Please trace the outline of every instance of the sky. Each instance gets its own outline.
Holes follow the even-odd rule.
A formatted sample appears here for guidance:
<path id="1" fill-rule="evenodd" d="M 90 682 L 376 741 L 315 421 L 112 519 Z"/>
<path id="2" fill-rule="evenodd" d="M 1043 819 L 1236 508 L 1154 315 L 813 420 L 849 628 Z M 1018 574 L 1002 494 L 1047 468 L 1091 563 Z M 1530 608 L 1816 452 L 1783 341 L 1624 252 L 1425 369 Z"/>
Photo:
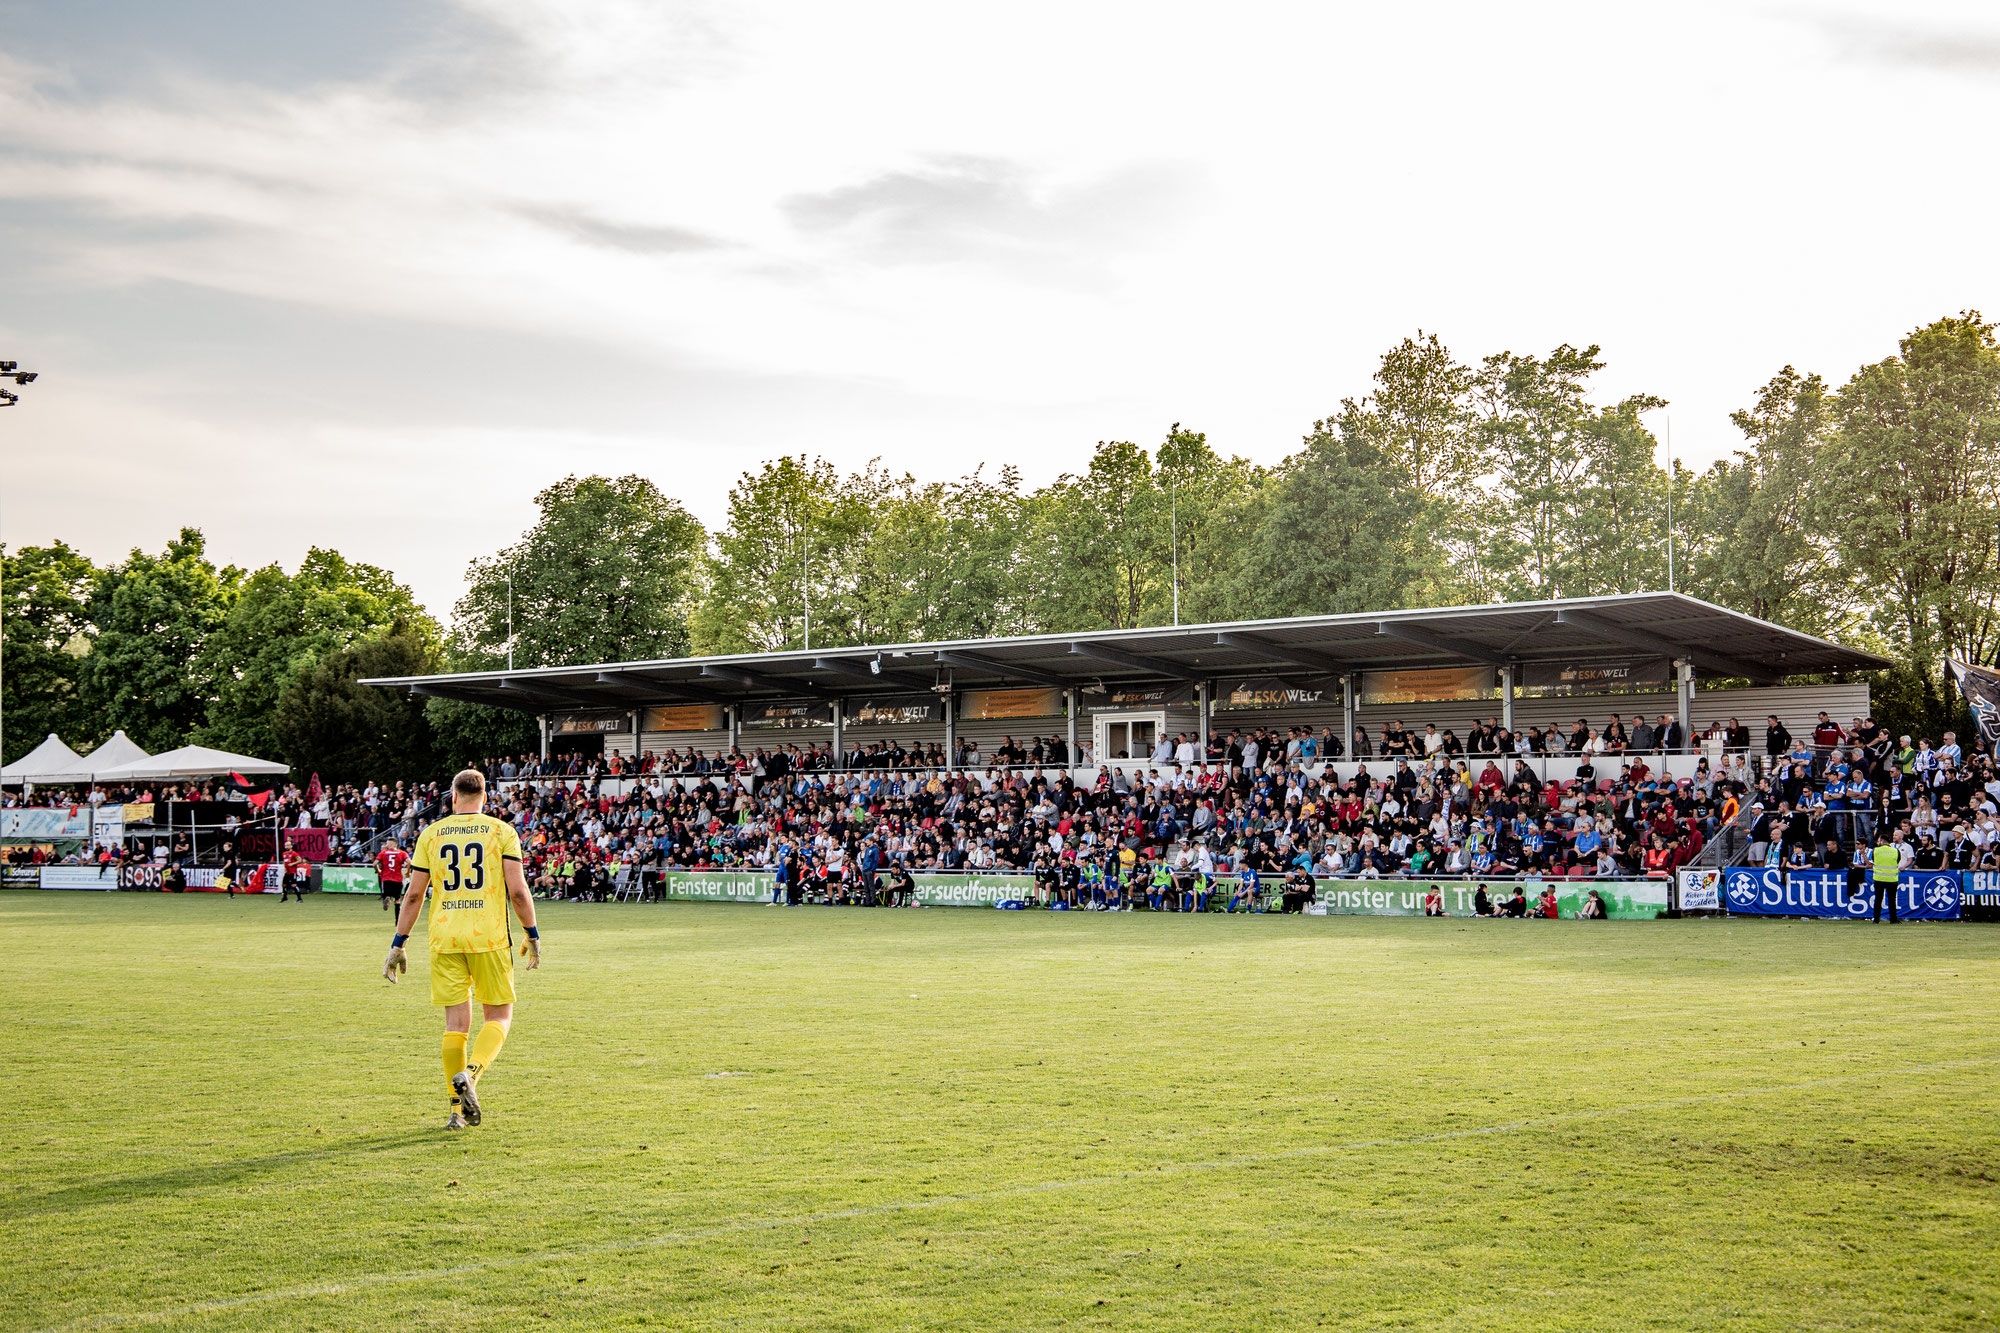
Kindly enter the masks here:
<path id="1" fill-rule="evenodd" d="M 1596 395 L 1660 394 L 1677 456 L 1704 465 L 1740 443 L 1728 416 L 1787 363 L 1842 381 L 1922 322 L 1972 307 L 2000 316 L 1993 126 L 2000 123 L 2000 15 L 1991 4 L 884 4 L 632 3 L 625 0 L 207 0 L 0 0 L 0 354 L 41 375 L 0 418 L 0 538 L 11 546 L 63 539 L 103 562 L 200 526 L 218 563 L 295 565 L 314 544 L 389 568 L 446 618 L 470 560 L 507 546 L 533 521 L 535 492 L 567 474 L 640 472 L 716 526 L 738 475 L 784 452 L 941 478 L 1013 463 L 1033 485 L 1084 467 L 1098 440 L 1156 443 L 1178 422 L 1223 451 L 1274 464 L 1345 397 L 1364 395 L 1383 350 L 1423 328 L 1466 358 L 1598 343 L 1606 363 Z"/>

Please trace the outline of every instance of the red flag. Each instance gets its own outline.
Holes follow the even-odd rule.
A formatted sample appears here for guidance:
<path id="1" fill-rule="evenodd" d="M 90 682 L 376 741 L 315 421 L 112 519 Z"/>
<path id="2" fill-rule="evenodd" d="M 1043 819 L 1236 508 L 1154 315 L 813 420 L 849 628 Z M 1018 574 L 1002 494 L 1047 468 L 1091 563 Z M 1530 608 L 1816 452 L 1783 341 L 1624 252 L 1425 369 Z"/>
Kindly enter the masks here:
<path id="1" fill-rule="evenodd" d="M 261 811 L 271 799 L 271 793 L 268 791 L 259 793 L 251 794 L 247 797 L 248 804 Z"/>
<path id="2" fill-rule="evenodd" d="M 305 804 L 310 807 L 317 804 L 321 797 L 323 791 L 319 776 L 316 772 L 311 777 L 305 797 Z"/>

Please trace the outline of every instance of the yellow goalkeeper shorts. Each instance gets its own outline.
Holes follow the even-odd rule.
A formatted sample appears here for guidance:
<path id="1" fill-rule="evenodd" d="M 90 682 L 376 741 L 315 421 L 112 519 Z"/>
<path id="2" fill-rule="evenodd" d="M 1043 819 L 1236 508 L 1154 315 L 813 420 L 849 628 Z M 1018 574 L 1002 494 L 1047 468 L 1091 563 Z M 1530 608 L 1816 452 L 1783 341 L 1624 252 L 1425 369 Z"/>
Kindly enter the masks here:
<path id="1" fill-rule="evenodd" d="M 510 948 L 474 953 L 431 953 L 431 997 L 434 1005 L 448 1007 L 476 998 L 481 1004 L 512 1004 L 516 997 L 513 974 L 513 954 Z"/>

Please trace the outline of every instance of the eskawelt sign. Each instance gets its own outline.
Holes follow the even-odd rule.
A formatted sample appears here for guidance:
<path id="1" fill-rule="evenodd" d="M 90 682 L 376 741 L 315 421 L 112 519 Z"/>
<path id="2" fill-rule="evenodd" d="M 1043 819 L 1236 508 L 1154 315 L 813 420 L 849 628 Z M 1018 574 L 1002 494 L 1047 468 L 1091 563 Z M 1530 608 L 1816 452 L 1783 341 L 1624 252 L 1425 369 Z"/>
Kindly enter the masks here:
<path id="1" fill-rule="evenodd" d="M 1873 887 L 1864 877 L 1851 892 L 1848 871 L 1820 869 L 1786 871 L 1774 868 L 1735 867 L 1724 878 L 1723 901 L 1731 913 L 1859 919 L 1873 915 Z M 1900 878 L 1897 891 L 1898 916 L 1911 919 L 1957 920 L 1961 911 L 1961 879 L 1956 871 L 1905 871 Z"/>
<path id="2" fill-rule="evenodd" d="M 1085 691 L 1081 696 L 1085 713 L 1091 714 L 1126 711 L 1184 707 L 1193 702 L 1195 687 L 1191 683 L 1177 682 L 1157 685 L 1136 684 L 1111 686 L 1103 692 Z"/>
<path id="3" fill-rule="evenodd" d="M 903 694 L 847 701 L 843 706 L 845 725 L 860 727 L 938 723 L 942 722 L 942 699 L 937 695 Z"/>
<path id="4" fill-rule="evenodd" d="M 632 720 L 629 713 L 615 714 L 558 714 L 552 720 L 552 733 L 559 735 L 620 734 L 630 732 Z"/>
<path id="5" fill-rule="evenodd" d="M 1519 686 L 1524 693 L 1547 696 L 1557 696 L 1666 691 L 1672 684 L 1671 665 L 1666 657 L 1646 657 L 1582 664 L 1530 663 L 1520 666 Z"/>
<path id="6" fill-rule="evenodd" d="M 1336 680 L 1311 680 L 1295 683 L 1275 676 L 1263 675 L 1222 680 L 1216 683 L 1212 711 L 1217 712 L 1324 706 L 1342 699 L 1340 683 Z"/>
<path id="7" fill-rule="evenodd" d="M 833 726 L 833 709 L 830 703 L 801 700 L 744 705 L 741 726 L 745 730 L 778 730 L 828 728 Z"/>

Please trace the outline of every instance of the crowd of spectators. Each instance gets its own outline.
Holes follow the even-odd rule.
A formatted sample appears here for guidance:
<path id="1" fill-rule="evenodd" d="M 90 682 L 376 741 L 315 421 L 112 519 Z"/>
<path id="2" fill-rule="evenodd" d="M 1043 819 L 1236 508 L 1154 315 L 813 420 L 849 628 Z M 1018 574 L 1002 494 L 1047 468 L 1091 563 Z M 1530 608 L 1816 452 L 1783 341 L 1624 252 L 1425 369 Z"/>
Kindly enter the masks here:
<path id="1" fill-rule="evenodd" d="M 1851 729 L 1838 727 L 1823 713 L 1810 738 L 1784 735 L 1767 745 L 1767 772 L 1758 785 L 1746 856 L 1751 863 L 1792 868 L 1856 868 L 1880 835 L 1898 848 L 1904 866 L 1919 869 L 2000 870 L 2000 774 L 1990 753 L 1966 754 L 1952 731 L 1937 744 L 1904 736 L 1894 738 L 1872 721 Z"/>
<path id="2" fill-rule="evenodd" d="M 1322 878 L 1612 878 L 1668 875 L 1720 836 L 1753 861 L 1796 866 L 1850 866 L 1878 829 L 1905 839 L 1916 865 L 2000 869 L 2000 787 L 1990 755 L 1966 755 L 1949 732 L 1938 744 L 1892 737 L 1870 718 L 1839 727 L 1824 715 L 1806 737 L 1767 717 L 1761 746 L 1740 723 L 1717 724 L 1688 776 L 1667 776 L 1659 755 L 1678 743 L 1675 725 L 1580 725 L 1560 745 L 1580 740 L 1574 778 L 1544 781 L 1528 758 L 1550 752 L 1551 732 L 1476 724 L 1463 743 L 1447 729 L 1386 724 L 1374 737 L 1358 732 L 1340 769 L 1325 763 L 1330 737 L 1304 728 L 1219 731 L 1204 750 L 1192 736 L 1165 738 L 1145 763 L 1101 767 L 1087 782 L 1073 778 L 1059 738 L 1005 739 L 981 767 L 944 769 L 938 746 L 863 745 L 836 762 L 829 746 L 797 744 L 706 754 L 683 750 L 579 765 L 520 757 L 488 761 L 492 807 L 520 829 L 529 881 L 539 893 L 596 899 L 670 869 L 745 869 L 788 879 L 793 892 L 830 901 L 891 899 L 886 883 L 899 871 L 1032 871 L 1045 901 L 1175 906 L 1246 876 L 1307 908 Z M 285 786 L 253 806 L 231 782 L 95 790 L 82 800 L 242 802 L 224 825 L 227 836 L 271 823 L 327 829 L 334 859 L 364 861 L 390 836 L 407 848 L 425 818 L 441 808 L 437 785 Z M 198 848 L 179 842 L 97 850 L 100 859 L 140 853 L 179 862 Z"/>

